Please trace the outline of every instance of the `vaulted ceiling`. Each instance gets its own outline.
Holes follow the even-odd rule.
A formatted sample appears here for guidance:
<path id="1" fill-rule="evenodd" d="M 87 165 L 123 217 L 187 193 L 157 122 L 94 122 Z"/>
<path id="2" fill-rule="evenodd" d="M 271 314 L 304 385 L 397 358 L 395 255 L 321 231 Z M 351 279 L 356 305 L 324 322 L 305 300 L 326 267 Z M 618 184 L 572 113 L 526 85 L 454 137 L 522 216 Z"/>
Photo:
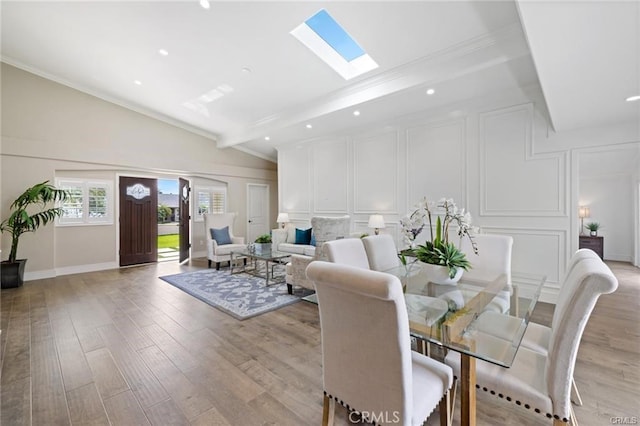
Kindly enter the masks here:
<path id="1" fill-rule="evenodd" d="M 171 2 L 23 2 L 1 1 L 2 60 L 12 65 L 210 137 L 220 147 L 235 147 L 275 161 L 277 145 L 320 137 L 350 128 L 377 125 L 422 110 L 458 104 L 465 100 L 513 88 L 541 85 L 553 127 L 558 131 L 635 120 L 640 116 L 640 103 L 624 102 L 626 97 L 640 94 L 640 6 L 638 1 L 540 2 L 536 1 L 308 2 L 212 2 L 207 10 L 194 0 Z M 291 35 L 290 31 L 324 7 L 380 66 L 375 70 L 346 81 Z M 204 102 L 197 100 L 214 89 L 222 97 Z M 425 93 L 430 87 L 436 91 L 432 96 Z"/>

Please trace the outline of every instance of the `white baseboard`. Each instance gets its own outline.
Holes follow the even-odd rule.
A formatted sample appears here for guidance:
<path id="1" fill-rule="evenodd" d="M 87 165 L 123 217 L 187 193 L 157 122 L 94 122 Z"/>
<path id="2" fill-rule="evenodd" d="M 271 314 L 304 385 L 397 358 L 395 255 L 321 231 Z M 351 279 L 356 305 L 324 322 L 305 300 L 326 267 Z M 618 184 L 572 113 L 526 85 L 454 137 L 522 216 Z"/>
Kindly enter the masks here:
<path id="1" fill-rule="evenodd" d="M 616 261 L 627 262 L 631 263 L 633 259 L 631 255 L 612 253 L 614 254 L 606 253 L 605 260 Z"/>
<path id="2" fill-rule="evenodd" d="M 201 257 L 207 258 L 207 251 L 201 251 L 197 252 L 192 252 L 191 254 L 191 258 L 203 258 Z"/>
<path id="3" fill-rule="evenodd" d="M 24 281 L 30 281 L 42 279 L 52 278 L 56 276 L 56 270 L 54 269 L 49 269 L 51 270 L 46 270 L 27 272 L 24 273 Z"/>
<path id="4" fill-rule="evenodd" d="M 67 267 L 56 268 L 55 272 L 57 276 L 67 275 L 81 273 L 92 272 L 104 270 L 115 269 L 119 268 L 118 262 L 106 262 L 104 263 L 92 264 L 71 266 Z"/>

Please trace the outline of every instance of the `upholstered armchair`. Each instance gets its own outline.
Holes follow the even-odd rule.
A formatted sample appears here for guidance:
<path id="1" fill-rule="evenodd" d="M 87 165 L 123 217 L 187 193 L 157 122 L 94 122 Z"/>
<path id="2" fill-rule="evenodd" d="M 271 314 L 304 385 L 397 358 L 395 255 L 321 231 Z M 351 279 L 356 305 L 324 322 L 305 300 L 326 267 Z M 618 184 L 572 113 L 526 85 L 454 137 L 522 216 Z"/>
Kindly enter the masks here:
<path id="1" fill-rule="evenodd" d="M 244 237 L 235 237 L 233 231 L 233 226 L 237 213 L 217 213 L 213 214 L 204 214 L 204 224 L 207 241 L 208 261 L 209 269 L 214 261 L 216 265 L 218 271 L 221 262 L 230 262 L 230 251 L 239 250 L 246 248 Z M 212 230 L 218 230 L 222 237 L 221 244 L 212 237 Z M 225 228 L 227 228 L 229 238 L 225 238 Z"/>
<path id="2" fill-rule="evenodd" d="M 319 304 L 321 330 L 324 398 L 323 425 L 332 424 L 336 400 L 351 412 L 362 414 L 363 419 L 378 424 L 421 425 L 439 405 L 441 425 L 448 425 L 448 394 L 453 381 L 452 371 L 448 366 L 411 350 L 408 314 L 401 284 L 396 276 L 351 266 L 320 261 L 311 263 L 307 269 L 307 276 L 314 282 Z"/>

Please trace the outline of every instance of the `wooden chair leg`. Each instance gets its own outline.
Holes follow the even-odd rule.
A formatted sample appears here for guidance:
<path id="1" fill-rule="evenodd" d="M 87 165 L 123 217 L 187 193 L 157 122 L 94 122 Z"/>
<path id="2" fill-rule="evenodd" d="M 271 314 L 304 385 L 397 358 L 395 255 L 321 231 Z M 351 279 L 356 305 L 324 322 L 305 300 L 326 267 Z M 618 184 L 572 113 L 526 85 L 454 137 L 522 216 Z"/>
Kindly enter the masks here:
<path id="1" fill-rule="evenodd" d="M 458 381 L 454 378 L 452 388 L 453 389 L 449 391 L 450 395 L 450 413 L 448 414 L 451 424 L 454 416 L 457 387 Z"/>
<path id="2" fill-rule="evenodd" d="M 581 397 L 579 393 L 574 379 L 572 378 L 571 400 L 574 403 L 578 406 L 582 406 L 583 404 Z"/>
<path id="3" fill-rule="evenodd" d="M 211 268 L 212 264 L 212 262 L 209 258 L 208 260 L 208 268 Z"/>
<path id="4" fill-rule="evenodd" d="M 570 404 L 570 416 L 571 416 L 570 420 L 570 424 L 573 426 L 578 426 L 577 418 L 576 417 L 575 412 L 572 406 Z"/>
<path id="5" fill-rule="evenodd" d="M 439 403 L 440 423 L 441 426 L 451 426 L 450 410 L 451 402 L 451 395 L 450 390 L 447 390 L 445 394 Z"/>
<path id="6" fill-rule="evenodd" d="M 332 426 L 334 422 L 335 405 L 335 401 L 331 398 L 329 398 L 325 393 L 323 403 L 323 415 L 322 426 Z"/>

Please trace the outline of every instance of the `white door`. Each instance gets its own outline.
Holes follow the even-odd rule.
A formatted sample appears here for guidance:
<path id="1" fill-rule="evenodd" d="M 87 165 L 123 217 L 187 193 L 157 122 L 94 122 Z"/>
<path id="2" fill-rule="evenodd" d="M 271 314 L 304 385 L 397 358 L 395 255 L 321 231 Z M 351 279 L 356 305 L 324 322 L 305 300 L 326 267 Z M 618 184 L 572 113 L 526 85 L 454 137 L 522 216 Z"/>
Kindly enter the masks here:
<path id="1" fill-rule="evenodd" d="M 263 184 L 248 184 L 247 187 L 247 242 L 253 242 L 259 235 L 270 233 L 269 218 L 269 185 Z"/>

